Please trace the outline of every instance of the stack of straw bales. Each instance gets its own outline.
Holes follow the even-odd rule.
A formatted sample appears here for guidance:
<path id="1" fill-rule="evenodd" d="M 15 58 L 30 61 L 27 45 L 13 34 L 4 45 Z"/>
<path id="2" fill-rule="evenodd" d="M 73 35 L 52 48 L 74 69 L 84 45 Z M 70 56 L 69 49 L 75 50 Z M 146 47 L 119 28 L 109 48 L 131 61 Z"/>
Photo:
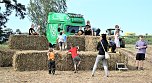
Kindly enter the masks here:
<path id="1" fill-rule="evenodd" d="M 14 57 L 12 52 L 11 58 L 13 55 L 13 66 L 15 70 L 20 71 L 28 71 L 43 70 L 47 70 L 48 68 L 48 62 L 47 51 L 44 51 L 48 49 L 48 43 L 46 37 L 42 36 L 38 36 L 20 35 L 12 35 L 9 40 L 9 46 L 11 49 L 15 49 L 24 50 L 24 51 L 17 51 L 15 55 L 14 53 Z M 69 36 L 67 40 L 67 45 L 69 50 L 70 48 L 70 43 L 72 43 L 76 46 L 79 46 L 79 50 L 80 52 L 78 53 L 80 56 L 82 60 L 81 64 L 79 68 L 81 70 L 92 70 L 97 54 L 96 48 L 97 44 L 100 40 L 100 37 L 90 36 Z M 66 53 L 66 51 L 55 51 L 56 59 L 56 69 L 61 71 L 65 71 L 74 70 L 73 63 L 70 53 L 68 56 Z M 127 58 L 120 49 L 120 53 L 110 53 L 110 57 L 111 57 L 108 61 L 109 69 L 111 70 L 115 69 L 115 66 L 116 62 L 120 62 L 127 63 L 128 58 Z M 100 69 L 104 68 L 101 65 L 102 62 L 99 62 L 98 67 Z M 2 61 L 2 56 L 0 56 L 0 61 Z M 3 53 L 4 55 L 8 55 L 11 53 L 7 54 Z M 44 50 L 42 51 L 35 51 L 37 50 Z M 62 58 L 60 57 L 58 56 L 62 56 Z M 1 51 L 0 54 L 2 55 Z M 25 51 L 26 49 L 28 51 Z M 10 59 L 9 61 L 11 61 Z"/>
<path id="2" fill-rule="evenodd" d="M 34 52 L 28 51 L 21 51 L 17 53 L 16 54 L 13 59 L 13 65 L 15 70 L 20 71 L 42 70 L 46 70 L 48 69 L 47 56 L 47 52 L 45 51 L 32 51 Z M 72 59 L 70 54 L 68 55 L 67 56 L 66 52 L 62 51 L 63 52 L 57 51 L 56 54 L 57 55 L 56 60 L 56 69 L 62 71 L 67 71 L 74 70 L 73 65 Z M 93 66 L 94 65 L 97 54 L 97 52 L 81 52 L 77 53 L 80 55 L 82 61 L 79 67 L 79 70 L 92 70 Z M 115 53 L 110 53 L 111 60 L 110 58 L 108 61 L 109 69 L 111 70 L 115 69 L 115 66 L 116 62 L 125 62 L 126 60 L 126 56 L 125 56 L 120 53 L 121 54 Z M 99 62 L 98 67 L 100 69 L 102 68 L 101 63 L 103 62 Z M 60 54 L 62 57 L 61 59 L 59 56 Z"/>
<path id="3" fill-rule="evenodd" d="M 11 35 L 9 39 L 9 48 L 11 49 L 26 50 L 47 50 L 48 48 L 48 44 L 47 40 L 45 36 L 31 35 Z"/>
<path id="4" fill-rule="evenodd" d="M 0 67 L 7 67 L 12 66 L 12 64 L 13 58 L 12 58 L 15 53 L 15 51 L 7 50 L 3 51 L 5 50 L 0 50 Z"/>

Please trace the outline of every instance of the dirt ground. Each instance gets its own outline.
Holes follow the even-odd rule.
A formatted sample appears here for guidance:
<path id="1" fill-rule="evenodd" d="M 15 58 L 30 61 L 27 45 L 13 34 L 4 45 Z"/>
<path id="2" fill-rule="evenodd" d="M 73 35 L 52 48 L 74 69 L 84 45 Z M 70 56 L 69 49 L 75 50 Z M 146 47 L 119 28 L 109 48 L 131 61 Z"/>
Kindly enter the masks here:
<path id="1" fill-rule="evenodd" d="M 57 74 L 53 75 L 48 74 L 48 71 L 23 71 L 25 72 L 14 71 L 12 67 L 0 67 L 0 83 L 152 83 L 152 62 L 151 49 L 152 49 L 151 46 L 148 50 L 147 55 L 147 60 L 146 60 L 144 65 L 145 69 L 143 70 L 137 70 L 119 71 L 114 71 L 116 70 L 110 71 L 109 77 L 104 77 L 104 71 L 102 70 L 97 70 L 94 77 L 91 77 L 91 70 L 89 71 L 80 71 L 77 73 L 72 72 L 74 71 L 56 71 L 56 73 Z M 129 63 L 130 62 L 135 62 L 134 59 L 129 59 Z M 126 48 L 129 49 L 131 48 Z M 131 50 L 134 51 L 136 50 Z M 131 63 L 133 64 L 135 63 Z"/>

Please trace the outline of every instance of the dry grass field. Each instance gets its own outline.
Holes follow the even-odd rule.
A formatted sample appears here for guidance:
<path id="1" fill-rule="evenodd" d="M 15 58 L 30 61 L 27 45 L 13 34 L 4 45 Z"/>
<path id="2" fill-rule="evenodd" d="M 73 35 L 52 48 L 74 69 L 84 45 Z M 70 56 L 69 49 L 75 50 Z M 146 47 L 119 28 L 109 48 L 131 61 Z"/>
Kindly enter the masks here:
<path id="1" fill-rule="evenodd" d="M 54 75 L 50 75 L 49 76 L 48 71 L 25 71 L 21 72 L 17 71 L 14 71 L 12 67 L 0 67 L 0 83 L 152 83 L 152 55 L 151 57 L 152 51 L 152 46 L 148 46 L 150 47 L 147 50 L 147 57 L 145 61 L 144 68 L 145 66 L 144 70 L 137 70 L 119 71 L 114 71 L 116 70 L 110 71 L 109 77 L 104 77 L 104 71 L 102 70 L 97 70 L 94 77 L 91 77 L 91 70 L 89 71 L 80 71 L 77 73 L 72 72 L 74 71 L 56 71 L 56 74 Z M 124 48 L 130 50 L 135 53 L 134 46 L 130 45 L 129 45 Z M 129 64 L 134 65 L 135 59 L 136 58 L 131 58 L 133 59 L 129 59 Z M 132 55 L 131 55 L 131 56 L 135 57 Z"/>

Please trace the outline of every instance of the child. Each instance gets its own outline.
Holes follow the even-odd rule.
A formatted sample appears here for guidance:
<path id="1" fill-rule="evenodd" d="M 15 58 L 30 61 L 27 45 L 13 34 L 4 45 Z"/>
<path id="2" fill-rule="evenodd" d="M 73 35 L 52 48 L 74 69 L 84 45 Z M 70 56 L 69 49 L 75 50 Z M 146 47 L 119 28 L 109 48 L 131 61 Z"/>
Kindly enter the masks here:
<path id="1" fill-rule="evenodd" d="M 60 36 L 59 34 L 57 41 L 58 40 L 59 47 L 62 52 L 63 49 L 62 47 L 64 43 L 64 39 L 62 33 L 63 32 L 60 32 Z"/>
<path id="2" fill-rule="evenodd" d="M 55 72 L 55 55 L 52 48 L 49 48 L 49 50 L 47 54 L 48 56 L 48 61 L 49 73 L 50 75 L 52 73 L 54 76 Z"/>
<path id="3" fill-rule="evenodd" d="M 78 69 L 77 69 L 80 64 L 81 60 L 81 59 L 78 55 L 77 51 L 79 48 L 75 46 L 72 44 L 71 43 L 71 48 L 67 53 L 68 55 L 69 51 L 71 53 L 74 65 L 74 69 L 75 69 L 74 73 L 78 72 Z"/>

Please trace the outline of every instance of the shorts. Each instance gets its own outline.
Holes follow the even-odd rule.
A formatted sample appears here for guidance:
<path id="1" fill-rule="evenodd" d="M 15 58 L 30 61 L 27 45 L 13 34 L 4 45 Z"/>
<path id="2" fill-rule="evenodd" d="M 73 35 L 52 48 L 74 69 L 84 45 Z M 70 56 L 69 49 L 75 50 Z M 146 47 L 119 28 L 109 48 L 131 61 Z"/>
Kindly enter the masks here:
<path id="1" fill-rule="evenodd" d="M 136 58 L 136 60 L 145 60 L 145 54 L 143 53 L 137 53 Z"/>
<path id="2" fill-rule="evenodd" d="M 78 64 L 79 61 L 81 61 L 81 58 L 78 56 L 77 56 L 74 58 L 73 59 L 74 64 Z"/>

